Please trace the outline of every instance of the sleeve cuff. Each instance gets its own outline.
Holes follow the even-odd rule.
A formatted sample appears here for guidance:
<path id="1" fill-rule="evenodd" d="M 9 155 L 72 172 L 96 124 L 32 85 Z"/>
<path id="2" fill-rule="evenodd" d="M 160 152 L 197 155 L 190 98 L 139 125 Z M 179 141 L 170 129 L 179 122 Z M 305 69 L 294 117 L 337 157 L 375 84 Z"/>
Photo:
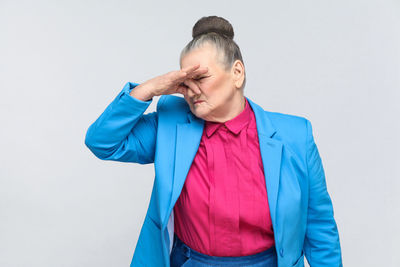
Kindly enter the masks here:
<path id="1" fill-rule="evenodd" d="M 131 90 L 132 90 L 140 83 L 137 83 L 127 82 L 123 88 L 120 95 L 120 101 L 122 101 L 126 103 L 131 106 L 141 110 L 143 109 L 144 110 L 150 105 L 153 100 L 153 98 L 149 99 L 148 101 L 144 101 L 133 97 L 133 96 L 130 95 Z"/>
<path id="2" fill-rule="evenodd" d="M 130 92 L 140 83 L 137 83 L 127 82 L 124 87 L 123 90 L 123 92 L 129 96 L 131 98 L 137 101 L 137 102 L 144 103 L 148 103 L 150 104 L 152 102 L 153 98 L 149 99 L 148 101 L 144 101 L 136 98 L 130 95 Z"/>

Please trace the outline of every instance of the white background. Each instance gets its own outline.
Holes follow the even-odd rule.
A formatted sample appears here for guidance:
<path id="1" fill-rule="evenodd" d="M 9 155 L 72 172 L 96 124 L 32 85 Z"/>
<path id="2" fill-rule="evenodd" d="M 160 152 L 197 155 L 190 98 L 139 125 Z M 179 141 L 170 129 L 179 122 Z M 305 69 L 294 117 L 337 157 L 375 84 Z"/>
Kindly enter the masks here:
<path id="1" fill-rule="evenodd" d="M 245 95 L 267 110 L 308 117 L 313 125 L 314 135 L 324 165 L 329 193 L 332 199 L 342 247 L 344 266 L 400 266 L 399 240 L 400 132 L 399 114 L 400 64 L 400 2 L 387 0 L 285 1 L 86 1 L 2 1 L 0 5 L 0 228 L 0 266 L 72 266 L 129 266 L 149 201 L 154 178 L 153 164 L 145 165 L 100 161 L 83 145 L 86 130 L 120 91 L 126 82 L 140 82 L 179 68 L 179 53 L 191 38 L 192 25 L 202 16 L 217 15 L 228 19 L 235 28 L 235 40 L 242 50 L 247 76 Z M 146 112 L 154 111 L 158 96 Z"/>

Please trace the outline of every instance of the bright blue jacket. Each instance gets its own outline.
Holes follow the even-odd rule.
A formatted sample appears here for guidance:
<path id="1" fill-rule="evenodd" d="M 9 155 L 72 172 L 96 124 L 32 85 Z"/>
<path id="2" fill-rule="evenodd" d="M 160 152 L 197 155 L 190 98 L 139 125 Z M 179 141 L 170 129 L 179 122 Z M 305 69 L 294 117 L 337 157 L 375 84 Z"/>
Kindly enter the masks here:
<path id="1" fill-rule="evenodd" d="M 159 98 L 156 111 L 147 114 L 143 114 L 154 99 L 142 101 L 128 94 L 138 83 L 128 82 L 117 96 L 87 130 L 85 144 L 99 159 L 144 164 L 154 163 L 155 179 L 148 208 L 133 255 L 131 266 L 170 267 L 169 263 L 174 229 L 174 215 L 173 208 L 180 194 L 188 172 L 199 146 L 205 121 L 194 116 L 184 98 L 173 95 L 163 95 Z M 246 97 L 255 114 L 260 148 L 264 169 L 270 213 L 274 231 L 275 244 L 278 258 L 278 267 L 295 266 L 304 266 L 304 254 L 312 267 L 337 267 L 342 266 L 341 248 L 330 195 L 328 194 L 323 166 L 314 138 L 310 121 L 303 117 L 267 111 Z"/>

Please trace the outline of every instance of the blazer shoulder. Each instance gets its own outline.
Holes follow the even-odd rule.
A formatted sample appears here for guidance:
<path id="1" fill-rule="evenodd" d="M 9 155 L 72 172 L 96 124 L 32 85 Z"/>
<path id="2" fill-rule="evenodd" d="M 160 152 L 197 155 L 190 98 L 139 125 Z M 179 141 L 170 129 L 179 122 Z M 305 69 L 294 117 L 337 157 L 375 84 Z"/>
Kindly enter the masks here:
<path id="1" fill-rule="evenodd" d="M 157 104 L 157 111 L 170 111 L 183 112 L 186 114 L 190 109 L 190 108 L 185 99 L 182 97 L 177 96 L 173 95 L 161 95 L 161 96 Z"/>
<path id="2" fill-rule="evenodd" d="M 306 126 L 306 124 L 308 120 L 307 118 L 303 116 L 285 113 L 272 111 L 264 110 L 267 114 L 271 120 L 274 125 L 280 130 L 289 128 L 293 130 L 294 129 L 301 129 Z"/>
<path id="3" fill-rule="evenodd" d="M 277 131 L 277 135 L 276 137 L 293 148 L 302 150 L 306 148 L 305 147 L 307 141 L 308 131 L 310 122 L 307 118 L 303 116 L 284 113 L 281 112 L 265 111 L 270 119 L 272 123 L 275 127 Z"/>

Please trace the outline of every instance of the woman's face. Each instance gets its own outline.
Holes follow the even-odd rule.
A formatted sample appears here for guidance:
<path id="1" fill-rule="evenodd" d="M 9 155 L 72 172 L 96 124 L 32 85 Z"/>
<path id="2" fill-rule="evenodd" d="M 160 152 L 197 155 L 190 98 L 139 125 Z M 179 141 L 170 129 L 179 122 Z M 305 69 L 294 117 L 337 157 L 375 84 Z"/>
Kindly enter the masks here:
<path id="1" fill-rule="evenodd" d="M 227 120 L 233 112 L 238 111 L 231 107 L 234 104 L 242 103 L 240 99 L 243 95 L 237 86 L 237 75 L 234 74 L 234 68 L 230 71 L 226 72 L 221 64 L 218 60 L 218 56 L 214 47 L 207 42 L 201 47 L 193 50 L 184 56 L 180 63 L 182 69 L 199 63 L 201 68 L 208 67 L 207 73 L 189 79 L 184 82 L 188 89 L 184 97 L 194 115 L 205 120 L 212 121 L 223 122 Z M 201 93 L 197 93 L 193 88 L 197 86 Z M 202 102 L 195 103 L 198 99 Z"/>

